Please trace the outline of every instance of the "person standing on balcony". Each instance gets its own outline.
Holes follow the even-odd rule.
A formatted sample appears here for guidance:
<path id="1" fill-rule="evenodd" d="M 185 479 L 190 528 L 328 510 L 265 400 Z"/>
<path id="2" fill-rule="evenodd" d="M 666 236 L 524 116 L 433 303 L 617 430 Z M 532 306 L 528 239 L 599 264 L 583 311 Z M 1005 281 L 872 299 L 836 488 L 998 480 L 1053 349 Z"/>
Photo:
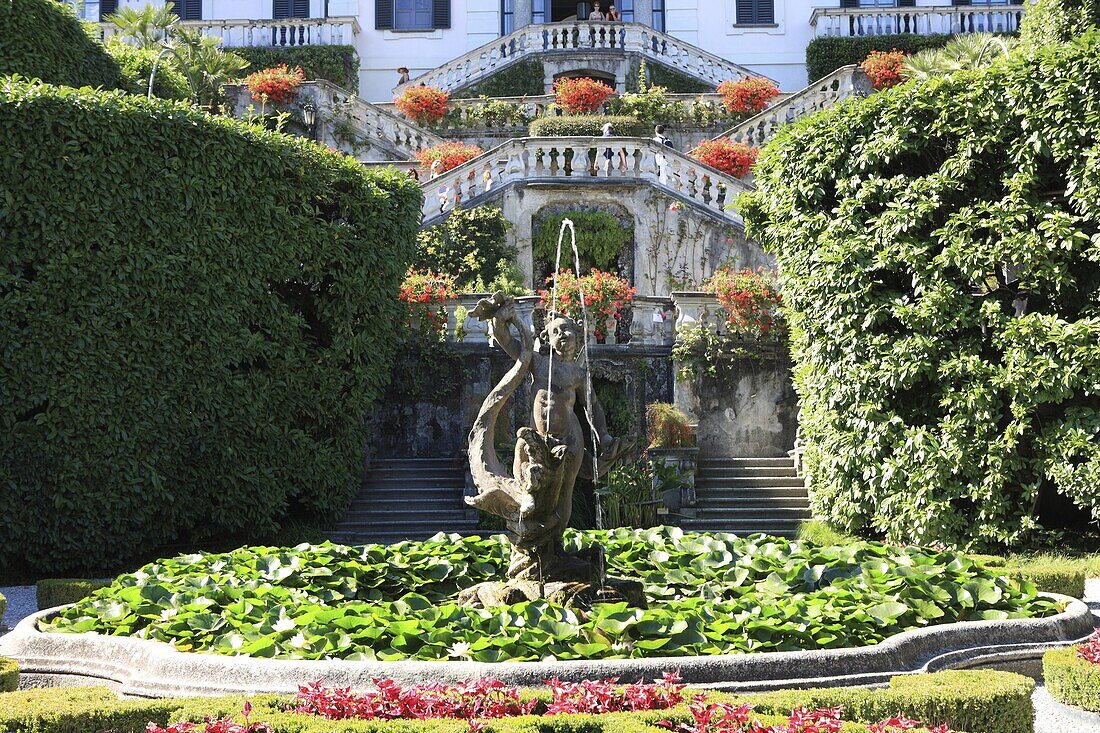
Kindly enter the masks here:
<path id="1" fill-rule="evenodd" d="M 396 71 L 400 74 L 398 85 L 405 84 L 410 80 L 410 70 L 404 66 L 399 66 Z"/>
<path id="2" fill-rule="evenodd" d="M 621 16 L 613 3 L 609 5 L 608 10 L 606 14 L 605 20 L 615 22 L 621 22 Z"/>
<path id="3" fill-rule="evenodd" d="M 660 183 L 667 183 L 668 160 L 663 153 L 659 152 L 655 156 L 655 161 L 657 166 Z M 653 140 L 663 147 L 673 148 L 673 142 L 664 134 L 665 126 L 661 124 L 655 125 Z"/>
<path id="4" fill-rule="evenodd" d="M 593 11 L 589 14 L 588 19 L 590 21 L 602 21 L 606 19 L 605 14 L 601 10 L 601 6 L 599 2 L 593 2 Z"/>

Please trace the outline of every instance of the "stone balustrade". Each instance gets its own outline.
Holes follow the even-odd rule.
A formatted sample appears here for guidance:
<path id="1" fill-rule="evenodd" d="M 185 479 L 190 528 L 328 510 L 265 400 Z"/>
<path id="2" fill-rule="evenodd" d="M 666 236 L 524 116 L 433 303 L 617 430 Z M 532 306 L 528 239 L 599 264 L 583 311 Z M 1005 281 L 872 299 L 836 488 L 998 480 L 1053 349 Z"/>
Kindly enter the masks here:
<path id="1" fill-rule="evenodd" d="M 286 47 L 320 45 L 351 45 L 361 30 L 356 17 L 330 17 L 326 18 L 306 18 L 243 20 L 189 20 L 180 22 L 179 27 L 197 30 L 209 37 L 220 38 L 222 47 Z M 104 22 L 99 24 L 104 38 L 118 34 L 118 28 L 112 23 Z"/>
<path id="2" fill-rule="evenodd" d="M 640 182 L 654 187 L 689 205 L 696 207 L 737 226 L 743 225 L 741 217 L 728 208 L 740 193 L 751 189 L 750 185 L 707 166 L 678 151 L 661 145 L 648 138 L 610 137 L 530 137 L 511 140 L 458 167 L 422 184 L 424 195 L 423 224 L 429 225 L 460 204 L 467 204 L 513 183 L 551 182 L 577 184 L 600 181 Z"/>
<path id="3" fill-rule="evenodd" d="M 670 347 L 675 343 L 679 329 L 704 327 L 717 332 L 725 332 L 725 317 L 715 295 L 700 292 L 676 292 L 667 297 L 655 296 L 640 296 L 634 299 L 621 317 L 628 325 L 621 329 L 618 323 L 608 325 L 608 335 L 604 343 L 629 348 Z M 483 344 L 489 340 L 487 324 L 469 315 L 481 298 L 486 298 L 489 294 L 465 294 L 444 303 L 447 319 L 447 340 L 471 344 Z M 517 314 L 522 322 L 531 327 L 543 323 L 544 311 L 539 296 L 527 296 L 516 299 Z"/>
<path id="4" fill-rule="evenodd" d="M 727 79 L 759 75 L 739 65 L 640 23 L 614 23 L 591 21 L 570 22 L 528 25 L 471 51 L 396 88 L 398 95 L 406 86 L 423 84 L 449 92 L 478 82 L 498 70 L 529 55 L 573 51 L 605 53 L 634 54 L 654 60 L 714 86 Z"/>
<path id="5" fill-rule="evenodd" d="M 1017 31 L 1025 10 L 1024 4 L 976 4 L 970 5 L 944 6 L 899 7 L 815 8 L 811 16 L 810 22 L 815 37 L 836 36 L 871 36 L 907 33 L 922 35 L 972 33 L 979 32 L 1008 33 Z"/>
<path id="6" fill-rule="evenodd" d="M 856 65 L 849 65 L 840 68 L 818 81 L 770 106 L 766 109 L 722 133 L 721 137 L 728 137 L 737 142 L 759 147 L 771 139 L 781 126 L 827 108 L 849 97 L 871 94 L 872 86 L 865 73 Z"/>
<path id="7" fill-rule="evenodd" d="M 301 83 L 297 91 L 297 101 L 292 107 L 296 119 L 302 119 L 302 105 L 309 103 L 313 104 L 316 124 L 315 138 L 335 147 L 346 148 L 364 144 L 380 147 L 388 158 L 398 157 L 411 158 L 417 151 L 443 142 L 442 138 L 399 116 L 391 113 L 327 81 L 316 80 Z M 231 84 L 224 87 L 225 93 L 233 106 L 235 116 L 243 117 L 250 105 L 255 106 L 246 85 Z"/>

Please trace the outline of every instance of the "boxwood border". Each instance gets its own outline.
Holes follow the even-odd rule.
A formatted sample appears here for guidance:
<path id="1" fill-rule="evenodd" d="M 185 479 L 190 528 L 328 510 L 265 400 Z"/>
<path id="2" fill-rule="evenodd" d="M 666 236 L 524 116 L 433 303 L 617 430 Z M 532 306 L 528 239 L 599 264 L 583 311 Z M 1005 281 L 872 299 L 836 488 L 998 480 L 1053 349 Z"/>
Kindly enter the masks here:
<path id="1" fill-rule="evenodd" d="M 1052 697 L 1059 702 L 1093 712 L 1100 712 L 1100 665 L 1094 664 L 1078 657 L 1076 647 L 1048 651 L 1043 657 L 1043 672 L 1046 686 Z"/>

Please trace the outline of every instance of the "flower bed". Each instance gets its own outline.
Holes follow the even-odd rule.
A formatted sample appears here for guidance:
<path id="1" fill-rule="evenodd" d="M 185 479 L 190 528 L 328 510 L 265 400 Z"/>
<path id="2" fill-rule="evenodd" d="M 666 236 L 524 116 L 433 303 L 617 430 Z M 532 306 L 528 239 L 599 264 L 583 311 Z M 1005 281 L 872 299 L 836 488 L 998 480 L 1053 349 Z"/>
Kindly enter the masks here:
<path id="1" fill-rule="evenodd" d="M 1033 586 L 999 575 L 956 553 L 862 543 L 838 547 L 816 547 L 775 537 L 687 534 L 675 528 L 569 532 L 565 546 L 575 549 L 597 541 L 606 548 L 609 573 L 642 581 L 649 608 L 640 610 L 621 603 L 598 604 L 585 611 L 532 601 L 490 610 L 461 607 L 452 601 L 460 589 L 504 575 L 509 550 L 505 539 L 440 536 L 428 541 L 356 548 L 328 544 L 293 548 L 244 548 L 225 554 L 191 555 L 158 561 L 128 575 L 39 625 L 44 631 L 112 634 L 168 642 L 180 650 L 299 659 L 420 660 L 467 659 L 485 661 L 682 656 L 861 646 L 876 643 L 902 631 L 955 621 L 1039 617 L 1056 614 L 1057 603 L 1037 597 Z"/>
<path id="2" fill-rule="evenodd" d="M 1046 686 L 1052 696 L 1061 702 L 1095 712 L 1100 712 L 1100 629 L 1087 643 L 1077 647 L 1046 652 L 1043 658 L 1043 670 Z"/>
<path id="3" fill-rule="evenodd" d="M 662 720 L 674 727 L 687 724 L 696 732 L 695 713 L 683 702 L 670 707 L 617 712 L 600 700 L 622 700 L 626 689 L 598 681 L 580 682 L 582 707 L 607 711 L 594 713 L 562 711 L 550 718 L 527 715 L 516 718 L 488 716 L 488 708 L 496 706 L 533 706 L 532 713 L 543 717 L 553 704 L 554 692 L 543 688 L 517 691 L 483 680 L 411 696 L 407 687 L 400 690 L 415 712 L 438 702 L 451 709 L 447 695 L 477 686 L 488 691 L 474 717 L 451 719 L 398 718 L 340 717 L 345 701 L 373 694 L 326 689 L 318 685 L 304 685 L 297 697 L 271 695 L 193 699 L 123 700 L 103 687 L 36 689 L 0 695 L 0 730 L 33 730 L 37 733 L 68 733 L 93 730 L 146 731 L 148 722 L 165 732 L 176 726 L 176 732 L 195 730 L 207 718 L 235 733 L 260 725 L 298 733 L 375 733 L 388 727 L 406 733 L 468 733 L 482 729 L 498 733 L 529 733 L 536 728 L 564 733 L 662 733 Z M 752 717 L 766 724 L 789 726 L 792 711 L 817 711 L 842 706 L 847 721 L 843 733 L 870 733 L 870 726 L 884 719 L 921 719 L 935 726 L 986 733 L 1032 733 L 1032 681 L 1019 675 L 992 671 L 966 671 L 894 678 L 885 689 L 809 689 L 739 696 L 707 691 L 706 705 L 717 705 L 703 733 L 715 733 L 713 722 L 727 717 L 723 711 L 752 706 Z M 324 714 L 292 711 L 304 703 L 304 698 L 331 705 Z M 392 697 L 399 688 L 381 679 L 375 689 Z M 688 688 L 682 692 L 685 699 L 694 700 L 696 693 Z M 389 705 L 388 712 L 405 708 L 406 702 Z"/>

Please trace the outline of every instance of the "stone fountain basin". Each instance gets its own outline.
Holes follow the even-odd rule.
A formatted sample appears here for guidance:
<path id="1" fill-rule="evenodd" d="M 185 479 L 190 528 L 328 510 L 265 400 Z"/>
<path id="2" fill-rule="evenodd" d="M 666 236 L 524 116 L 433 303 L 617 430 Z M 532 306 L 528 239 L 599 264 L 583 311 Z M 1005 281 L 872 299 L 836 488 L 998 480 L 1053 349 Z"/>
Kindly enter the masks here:
<path id="1" fill-rule="evenodd" d="M 891 676 L 1008 663 L 1037 658 L 1046 650 L 1084 641 L 1093 631 L 1093 616 L 1084 602 L 1057 594 L 1041 594 L 1068 604 L 1062 613 L 1047 618 L 952 623 L 899 633 L 874 646 L 825 650 L 637 659 L 488 663 L 468 661 L 296 661 L 181 652 L 165 642 L 93 634 L 48 633 L 37 630 L 36 621 L 53 616 L 64 607 L 49 609 L 26 618 L 0 640 L 0 655 L 18 660 L 23 686 L 70 685 L 107 685 L 128 696 L 152 697 L 274 693 L 295 694 L 299 685 L 318 680 L 331 687 L 369 688 L 372 678 L 388 677 L 403 683 L 434 681 L 452 683 L 488 675 L 514 685 L 535 686 L 552 677 L 573 681 L 618 677 L 625 681 L 656 677 L 678 668 L 691 686 L 729 690 L 761 690 L 778 688 L 865 685 L 887 682 Z"/>

